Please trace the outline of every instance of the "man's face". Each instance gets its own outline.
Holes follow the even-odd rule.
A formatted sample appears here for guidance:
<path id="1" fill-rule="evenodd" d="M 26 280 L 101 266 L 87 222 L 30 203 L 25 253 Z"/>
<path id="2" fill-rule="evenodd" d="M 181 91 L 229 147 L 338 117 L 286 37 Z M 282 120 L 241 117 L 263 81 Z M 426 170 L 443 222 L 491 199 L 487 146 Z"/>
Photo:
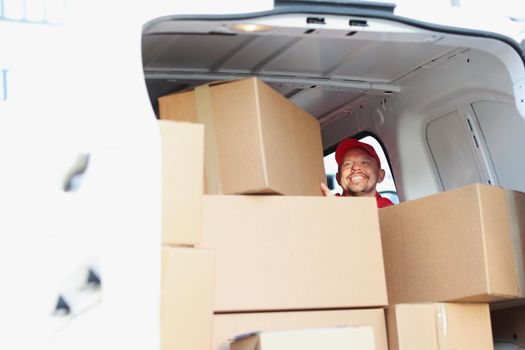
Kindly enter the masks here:
<path id="1" fill-rule="evenodd" d="M 352 148 L 345 153 L 337 178 L 339 185 L 343 188 L 344 194 L 355 196 L 375 196 L 376 192 L 376 184 L 382 181 L 385 175 L 384 170 L 380 169 L 374 159 L 364 150 L 360 148 Z"/>

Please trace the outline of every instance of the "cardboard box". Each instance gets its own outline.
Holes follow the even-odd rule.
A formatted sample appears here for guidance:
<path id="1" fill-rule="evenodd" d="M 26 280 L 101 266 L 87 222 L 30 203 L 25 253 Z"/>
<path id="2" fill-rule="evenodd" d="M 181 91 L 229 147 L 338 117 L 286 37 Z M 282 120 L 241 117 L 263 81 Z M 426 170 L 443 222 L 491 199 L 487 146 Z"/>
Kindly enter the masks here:
<path id="1" fill-rule="evenodd" d="M 169 247 L 162 247 L 162 261 L 160 317 L 161 350 L 170 350 L 187 349 L 198 350 L 209 350 L 211 345 L 213 305 L 214 256 L 212 251 L 193 248 Z"/>
<path id="2" fill-rule="evenodd" d="M 386 326 L 385 321 L 385 314 L 383 309 L 355 309 L 351 310 L 309 311 L 283 312 L 246 313 L 232 314 L 215 314 L 213 317 L 213 327 L 212 350 L 230 350 L 230 342 L 235 336 L 246 333 L 258 331 L 267 331 L 292 330 L 312 328 L 324 328 L 345 326 L 362 327 L 369 327 L 373 330 L 375 349 L 380 350 L 388 350 Z"/>
<path id="3" fill-rule="evenodd" d="M 159 118 L 203 123 L 205 127 L 205 147 L 206 193 L 215 194 L 254 194 L 252 193 L 320 196 L 320 182 L 326 182 L 324 170 L 323 152 L 319 122 L 313 117 L 264 83 L 255 78 L 211 84 L 198 87 L 194 90 L 169 95 L 159 98 Z"/>
<path id="4" fill-rule="evenodd" d="M 227 311 L 285 310 L 382 306 L 387 304 L 385 279 L 376 203 L 375 198 L 344 198 L 273 196 L 229 196 L 205 195 L 204 200 L 204 220 L 202 246 L 214 250 L 216 254 L 216 277 L 214 311 Z"/>
<path id="5" fill-rule="evenodd" d="M 525 305 L 513 307 L 513 308 L 493 310 L 491 312 L 491 317 L 493 337 L 495 342 L 502 342 L 515 344 L 523 348 L 525 347 Z"/>
<path id="6" fill-rule="evenodd" d="M 491 332 L 490 316 L 488 304 L 459 304 L 432 303 L 428 304 L 404 304 L 392 306 L 387 309 L 387 324 L 390 350 L 447 350 L 451 349 L 460 350 L 482 349 L 493 350 L 493 344 Z"/>
<path id="7" fill-rule="evenodd" d="M 513 307 L 521 305 L 525 305 L 525 193 L 509 190 L 505 190 L 506 197 L 509 210 L 510 219 L 511 239 L 512 240 L 515 263 L 517 269 L 519 289 L 519 298 L 517 299 L 504 300 L 491 303 L 491 309 L 497 309 Z"/>
<path id="8" fill-rule="evenodd" d="M 421 302 L 459 301 L 488 302 L 510 298 L 515 298 L 519 295 L 518 278 L 510 234 L 510 220 L 504 190 L 494 186 L 475 184 L 379 210 L 386 276 L 390 304 Z"/>
<path id="9" fill-rule="evenodd" d="M 308 350 L 322 350 L 326 349 L 335 350 L 346 350 L 350 349 L 371 350 L 375 349 L 372 329 L 367 327 L 345 327 L 341 328 L 313 329 L 286 331 L 263 332 L 246 335 L 236 338 L 231 345 L 231 350 L 289 350 L 293 349 Z"/>
<path id="10" fill-rule="evenodd" d="M 161 130 L 163 169 L 162 205 L 162 244 L 180 244 L 195 245 L 199 243 L 202 235 L 202 206 L 203 184 L 203 165 L 204 129 L 202 125 L 169 121 L 159 121 L 160 132 Z"/>

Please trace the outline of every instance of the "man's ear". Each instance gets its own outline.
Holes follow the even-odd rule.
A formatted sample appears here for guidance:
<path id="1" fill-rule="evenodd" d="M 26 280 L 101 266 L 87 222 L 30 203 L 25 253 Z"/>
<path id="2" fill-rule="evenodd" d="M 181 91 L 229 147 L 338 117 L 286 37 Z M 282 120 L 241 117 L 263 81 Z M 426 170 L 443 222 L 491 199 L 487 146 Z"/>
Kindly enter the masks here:
<path id="1" fill-rule="evenodd" d="M 339 185 L 339 186 L 343 187 L 341 186 L 341 182 L 340 180 L 341 176 L 339 172 L 336 174 L 336 180 Z"/>
<path id="2" fill-rule="evenodd" d="M 378 180 L 377 183 L 381 183 L 384 179 L 385 175 L 385 171 L 382 169 L 380 169 L 379 172 L 378 176 Z"/>

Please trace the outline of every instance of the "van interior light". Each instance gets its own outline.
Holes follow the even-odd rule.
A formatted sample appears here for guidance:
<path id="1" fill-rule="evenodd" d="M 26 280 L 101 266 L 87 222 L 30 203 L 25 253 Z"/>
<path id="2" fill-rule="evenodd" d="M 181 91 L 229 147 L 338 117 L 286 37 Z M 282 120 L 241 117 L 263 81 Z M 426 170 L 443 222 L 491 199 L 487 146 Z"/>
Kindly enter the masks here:
<path id="1" fill-rule="evenodd" d="M 256 24 L 238 24 L 233 26 L 230 28 L 237 31 L 248 32 L 263 32 L 268 31 L 272 28 L 269 26 L 262 25 Z"/>

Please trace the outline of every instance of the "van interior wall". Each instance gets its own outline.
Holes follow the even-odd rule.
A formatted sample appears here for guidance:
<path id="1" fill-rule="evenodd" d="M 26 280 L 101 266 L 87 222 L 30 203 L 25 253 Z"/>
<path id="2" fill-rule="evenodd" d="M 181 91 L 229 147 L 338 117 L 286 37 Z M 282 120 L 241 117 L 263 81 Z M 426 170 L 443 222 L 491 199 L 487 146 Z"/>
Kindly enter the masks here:
<path id="1" fill-rule="evenodd" d="M 371 131 L 383 141 L 389 156 L 397 188 L 401 200 L 411 200 L 442 191 L 443 189 L 426 137 L 426 129 L 429 122 L 439 117 L 477 101 L 503 101 L 514 104 L 512 85 L 506 66 L 496 56 L 479 50 L 471 49 L 440 62 L 437 66 L 420 69 L 401 86 L 401 92 L 387 96 L 368 96 L 367 101 L 354 105 L 351 112 L 323 128 L 323 138 L 325 145 L 335 144 L 342 138 L 364 131 Z"/>

